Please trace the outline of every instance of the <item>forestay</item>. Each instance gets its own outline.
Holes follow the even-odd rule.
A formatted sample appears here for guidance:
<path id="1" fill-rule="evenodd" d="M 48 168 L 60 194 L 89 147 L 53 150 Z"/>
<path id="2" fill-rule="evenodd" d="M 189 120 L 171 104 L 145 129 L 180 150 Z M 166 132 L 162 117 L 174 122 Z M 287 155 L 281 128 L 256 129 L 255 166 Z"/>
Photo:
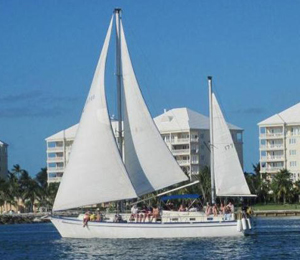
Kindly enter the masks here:
<path id="1" fill-rule="evenodd" d="M 87 98 L 71 153 L 69 162 L 64 173 L 53 208 L 55 210 L 62 210 L 109 201 L 113 201 L 133 198 L 137 196 L 127 174 L 119 153 L 112 130 L 106 102 L 104 82 L 106 60 L 111 33 L 113 17 L 109 27 L 90 90 Z"/>
<path id="2" fill-rule="evenodd" d="M 213 130 L 214 142 L 213 146 L 214 156 L 214 170 L 215 174 L 216 196 L 246 196 L 251 194 L 244 175 L 232 137 L 219 105 L 214 93 L 212 95 L 213 123 Z"/>
<path id="3" fill-rule="evenodd" d="M 139 196 L 153 191 L 158 190 L 188 179 L 180 168 L 164 142 L 148 110 L 139 87 L 132 65 L 123 29 L 121 22 L 121 52 L 122 68 L 124 91 L 125 100 L 124 129 L 125 164 L 131 180 L 136 191 Z"/>

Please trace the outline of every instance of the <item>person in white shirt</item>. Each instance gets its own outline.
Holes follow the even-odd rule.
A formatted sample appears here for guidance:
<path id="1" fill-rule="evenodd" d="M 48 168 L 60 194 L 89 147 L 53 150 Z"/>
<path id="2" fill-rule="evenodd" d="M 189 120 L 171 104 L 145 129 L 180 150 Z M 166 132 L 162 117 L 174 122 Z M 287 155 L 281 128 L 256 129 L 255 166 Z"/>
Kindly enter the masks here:
<path id="1" fill-rule="evenodd" d="M 138 221 L 139 217 L 138 210 L 138 208 L 136 204 L 134 204 L 131 209 L 131 215 L 130 219 L 137 221 Z"/>

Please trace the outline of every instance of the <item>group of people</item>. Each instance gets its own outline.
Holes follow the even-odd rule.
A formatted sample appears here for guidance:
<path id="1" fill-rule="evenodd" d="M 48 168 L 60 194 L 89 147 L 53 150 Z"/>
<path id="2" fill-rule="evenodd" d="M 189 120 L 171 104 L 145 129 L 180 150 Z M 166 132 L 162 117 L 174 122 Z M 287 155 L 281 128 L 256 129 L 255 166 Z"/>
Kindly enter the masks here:
<path id="1" fill-rule="evenodd" d="M 148 208 L 145 204 L 140 210 L 137 205 L 138 204 L 134 204 L 131 209 L 131 212 L 130 221 L 141 222 L 145 222 L 147 218 L 148 220 L 148 222 L 152 222 L 153 220 L 157 221 L 160 217 L 160 212 L 158 207 L 156 206 L 150 207 L 149 205 Z"/>
<path id="2" fill-rule="evenodd" d="M 226 205 L 222 202 L 221 203 L 219 207 L 216 203 L 213 205 L 209 203 L 207 203 L 206 210 L 205 209 L 205 214 L 208 216 L 212 214 L 215 216 L 217 216 L 219 214 L 224 214 L 222 215 L 234 213 L 234 206 L 231 201 Z"/>
<path id="3" fill-rule="evenodd" d="M 103 221 L 103 217 L 101 213 L 98 211 L 94 212 L 96 213 L 92 213 L 88 211 L 84 214 L 83 221 L 83 227 L 87 226 L 87 225 L 89 221 L 96 222 L 94 221 L 99 222 Z"/>

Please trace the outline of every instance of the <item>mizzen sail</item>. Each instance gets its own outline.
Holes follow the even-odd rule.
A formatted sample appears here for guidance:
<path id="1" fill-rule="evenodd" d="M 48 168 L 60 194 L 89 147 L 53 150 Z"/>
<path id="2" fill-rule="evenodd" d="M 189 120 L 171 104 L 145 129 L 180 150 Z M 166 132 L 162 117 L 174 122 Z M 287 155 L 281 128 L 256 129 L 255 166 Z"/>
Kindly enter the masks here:
<path id="1" fill-rule="evenodd" d="M 72 152 L 59 188 L 54 205 L 53 210 L 63 210 L 88 205 L 137 197 L 120 156 L 112 130 L 106 102 L 104 82 L 106 60 L 112 27 L 113 18 L 112 17 L 109 27 L 90 90 L 84 108 L 75 140 L 72 148 Z"/>
<path id="2" fill-rule="evenodd" d="M 215 176 L 216 196 L 246 196 L 251 194 L 244 175 L 232 137 L 217 100 L 213 92 L 212 97 L 213 121 L 213 135 L 214 141 L 213 145 L 214 159 L 214 170 Z"/>
<path id="3" fill-rule="evenodd" d="M 133 185 L 136 191 L 139 196 L 189 179 L 182 171 L 162 139 L 160 134 L 154 123 L 146 105 L 139 87 L 132 65 L 123 29 L 121 22 L 121 51 L 122 69 L 124 92 L 125 105 L 124 122 L 124 135 L 125 157 L 125 165 Z"/>

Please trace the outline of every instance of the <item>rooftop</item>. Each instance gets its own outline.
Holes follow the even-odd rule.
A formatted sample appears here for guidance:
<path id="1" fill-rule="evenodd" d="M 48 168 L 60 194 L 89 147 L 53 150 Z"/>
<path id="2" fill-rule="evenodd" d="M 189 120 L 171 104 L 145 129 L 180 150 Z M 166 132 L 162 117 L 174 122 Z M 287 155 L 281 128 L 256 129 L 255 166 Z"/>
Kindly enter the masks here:
<path id="1" fill-rule="evenodd" d="M 160 132 L 172 131 L 176 131 L 180 132 L 184 131 L 188 131 L 191 129 L 209 129 L 209 119 L 208 117 L 187 108 L 176 108 L 168 111 L 154 118 L 154 121 Z M 48 141 L 52 141 L 58 140 L 63 138 L 70 139 L 74 139 L 76 134 L 79 123 L 48 137 L 44 140 Z M 234 130 L 238 130 L 243 131 L 243 129 L 236 126 L 228 123 L 229 129 Z M 117 128 L 117 121 L 112 121 L 112 128 L 115 129 Z"/>
<path id="2" fill-rule="evenodd" d="M 300 124 L 300 102 L 295 105 L 285 110 L 266 119 L 258 123 L 259 126 L 264 125 L 276 125 L 285 123 L 288 124 Z"/>
<path id="3" fill-rule="evenodd" d="M 8 144 L 0 140 L 0 145 L 3 146 L 8 146 Z"/>
<path id="4" fill-rule="evenodd" d="M 186 108 L 176 108 L 168 111 L 154 118 L 154 120 L 158 128 L 161 132 L 174 131 L 187 131 L 191 129 L 209 129 L 209 117 L 203 115 L 190 109 Z M 230 130 L 238 130 L 242 131 L 243 129 L 229 123 L 227 123 Z"/>

